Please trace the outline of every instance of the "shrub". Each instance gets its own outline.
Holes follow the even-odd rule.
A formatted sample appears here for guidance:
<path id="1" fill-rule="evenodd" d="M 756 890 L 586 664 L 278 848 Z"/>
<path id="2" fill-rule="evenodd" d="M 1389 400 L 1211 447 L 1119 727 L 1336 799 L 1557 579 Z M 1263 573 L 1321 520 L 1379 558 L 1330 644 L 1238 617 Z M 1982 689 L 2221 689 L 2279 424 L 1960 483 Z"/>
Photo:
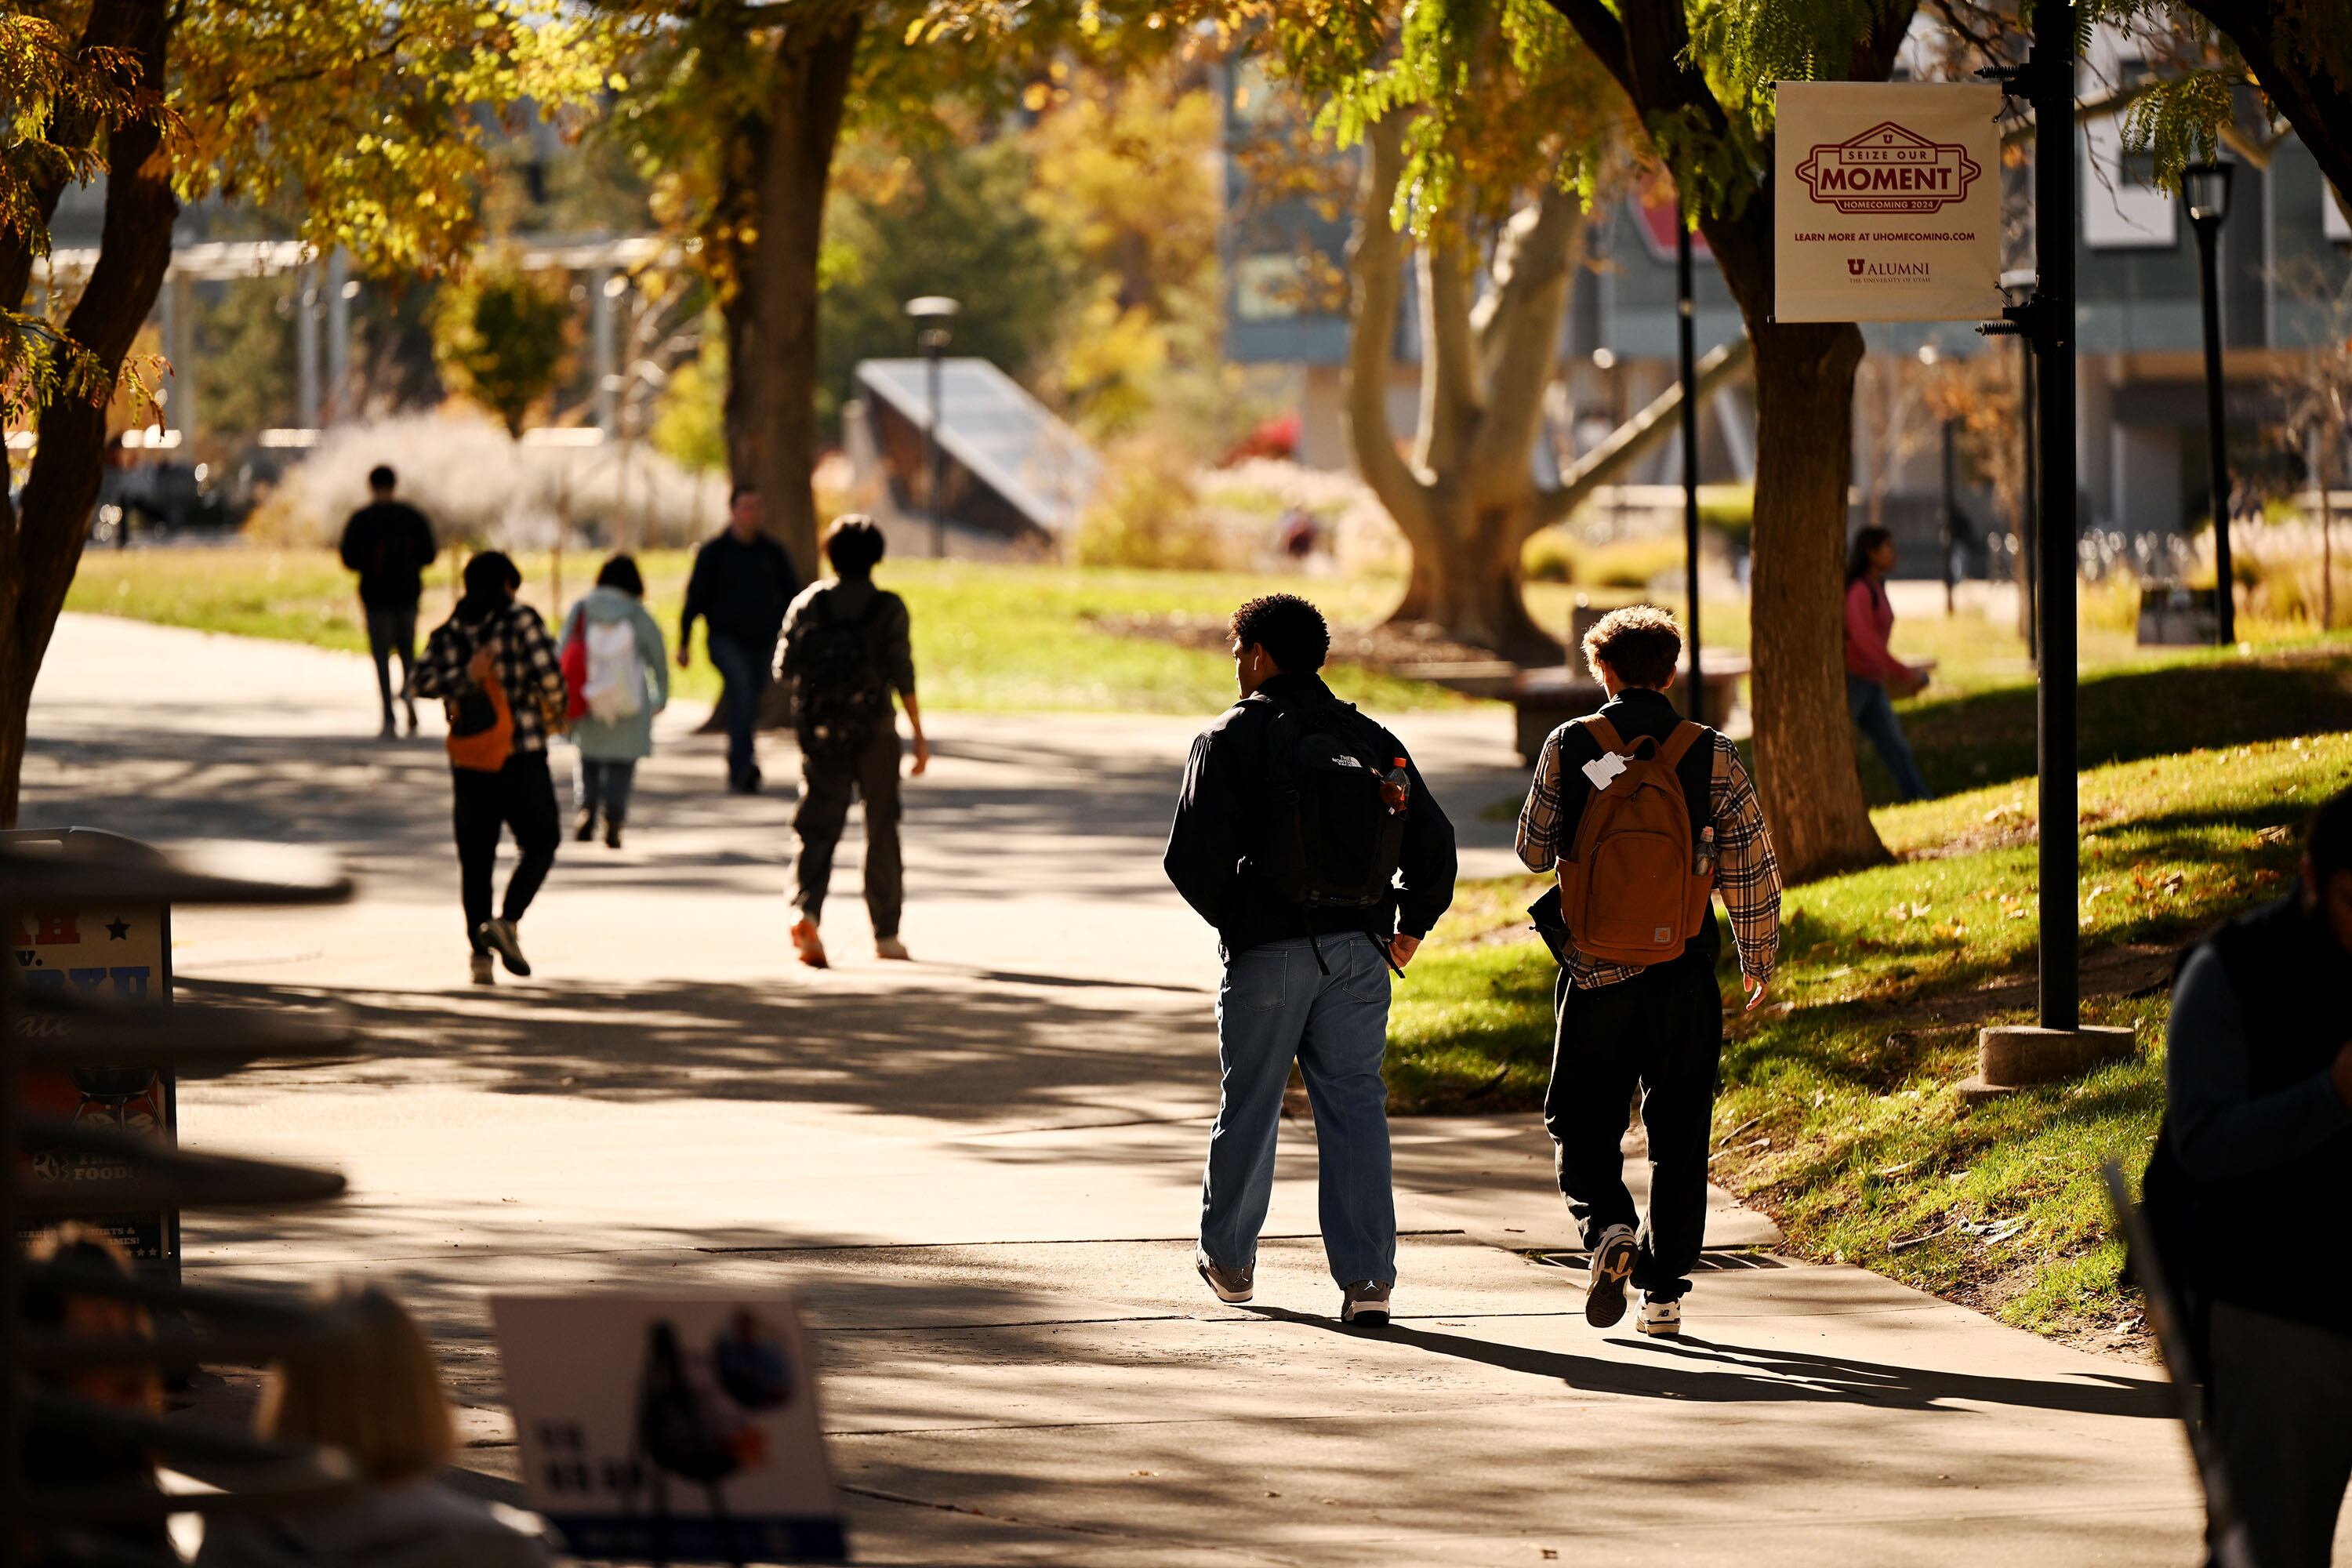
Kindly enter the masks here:
<path id="1" fill-rule="evenodd" d="M 1540 531 L 1529 539 L 1523 552 L 1523 568 L 1528 581 L 1570 584 L 1580 581 L 1580 567 L 1586 548 L 1563 528 L 1555 527 Z"/>
<path id="2" fill-rule="evenodd" d="M 1212 571 L 1230 564 L 1231 552 L 1223 534 L 1205 514 L 1189 464 L 1181 452 L 1168 444 L 1141 438 L 1121 444 L 1109 453 L 1103 482 L 1080 521 L 1076 552 L 1081 565 Z"/>

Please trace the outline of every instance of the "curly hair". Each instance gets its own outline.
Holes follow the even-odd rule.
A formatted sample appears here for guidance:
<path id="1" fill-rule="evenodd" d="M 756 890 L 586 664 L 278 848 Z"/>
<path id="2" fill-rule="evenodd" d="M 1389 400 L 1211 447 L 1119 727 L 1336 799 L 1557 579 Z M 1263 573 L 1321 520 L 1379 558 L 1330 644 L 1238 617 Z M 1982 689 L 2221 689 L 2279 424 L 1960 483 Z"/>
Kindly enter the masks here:
<path id="1" fill-rule="evenodd" d="M 1605 662 L 1622 684 L 1661 690 L 1672 679 L 1684 645 L 1678 624 L 1670 613 L 1654 605 L 1638 605 L 1621 608 L 1606 615 L 1586 633 L 1580 647 L 1594 679 L 1600 679 L 1600 666 Z"/>
<path id="2" fill-rule="evenodd" d="M 1294 595 L 1276 594 L 1247 601 L 1234 613 L 1228 630 L 1240 647 L 1261 647 L 1283 672 L 1310 672 L 1323 666 L 1330 646 L 1329 627 L 1319 611 L 1310 603 Z"/>

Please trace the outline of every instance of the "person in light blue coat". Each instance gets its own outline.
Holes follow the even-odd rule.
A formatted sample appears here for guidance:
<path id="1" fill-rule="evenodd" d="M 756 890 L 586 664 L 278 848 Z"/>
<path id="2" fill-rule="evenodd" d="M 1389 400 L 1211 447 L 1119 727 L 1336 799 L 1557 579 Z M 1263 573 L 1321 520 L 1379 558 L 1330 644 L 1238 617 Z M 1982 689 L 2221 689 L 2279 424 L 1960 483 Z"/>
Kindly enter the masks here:
<path id="1" fill-rule="evenodd" d="M 651 753 L 653 718 L 667 704 L 669 686 L 665 644 L 659 627 L 643 605 L 644 583 L 632 557 L 620 553 L 604 563 L 593 591 L 571 609 L 559 642 L 567 651 L 577 638 L 586 640 L 589 653 L 588 712 L 575 719 L 572 733 L 579 752 L 575 780 L 576 840 L 590 841 L 601 814 L 607 847 L 620 848 L 636 762 Z M 609 656 L 625 626 L 632 633 L 633 674 Z"/>

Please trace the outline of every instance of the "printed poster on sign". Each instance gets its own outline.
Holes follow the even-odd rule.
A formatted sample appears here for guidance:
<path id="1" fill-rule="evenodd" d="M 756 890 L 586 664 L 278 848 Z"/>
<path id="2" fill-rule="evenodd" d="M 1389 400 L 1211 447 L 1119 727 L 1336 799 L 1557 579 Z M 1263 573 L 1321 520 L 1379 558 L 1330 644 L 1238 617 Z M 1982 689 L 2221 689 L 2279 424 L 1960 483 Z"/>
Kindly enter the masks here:
<path id="1" fill-rule="evenodd" d="M 33 994 L 69 995 L 100 1004 L 162 1005 L 170 1001 L 168 917 L 164 907 L 152 904 L 12 909 L 14 952 L 25 990 Z M 169 1145 L 174 1141 L 174 1087 L 172 1076 L 151 1067 L 85 1063 L 69 1068 L 29 1067 L 21 1074 L 22 1101 L 27 1112 L 82 1128 L 123 1133 Z M 176 1215 L 155 1213 L 93 1220 L 142 1262 L 173 1275 L 177 1269 Z M 124 1173 L 110 1155 L 42 1153 L 30 1162 L 35 1181 L 56 1185 L 115 1179 Z M 38 1014 L 19 1013 L 11 1023 L 21 1035 L 70 1039 L 71 1024 Z"/>
<path id="2" fill-rule="evenodd" d="M 1999 87 L 1989 84 L 1785 82 L 1778 87 L 1775 195 L 1776 321 L 1991 321 L 2000 313 Z"/>
<path id="3" fill-rule="evenodd" d="M 567 1297 L 494 1297 L 491 1303 L 506 1390 L 516 1424 L 528 1506 L 546 1517 L 572 1557 L 604 1560 L 760 1563 L 846 1560 L 842 1505 L 825 1457 L 814 1368 L 792 1298 L 772 1290 L 750 1293 L 594 1294 Z"/>

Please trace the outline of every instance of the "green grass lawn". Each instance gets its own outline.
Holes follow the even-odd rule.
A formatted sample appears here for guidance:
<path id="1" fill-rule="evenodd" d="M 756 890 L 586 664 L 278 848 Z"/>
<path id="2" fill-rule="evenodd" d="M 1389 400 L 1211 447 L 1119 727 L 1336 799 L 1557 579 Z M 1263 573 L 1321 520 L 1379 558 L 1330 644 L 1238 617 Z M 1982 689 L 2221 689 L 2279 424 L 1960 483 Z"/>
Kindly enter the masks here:
<path id="1" fill-rule="evenodd" d="M 1791 889 L 1785 900 L 1782 965 L 1765 1010 L 1730 1024 L 1717 1108 L 1716 1178 L 1778 1219 L 1799 1255 L 1857 1263 L 2041 1331 L 2093 1339 L 2136 1312 L 2120 1292 L 2097 1164 L 2115 1156 L 2137 1173 L 2159 1119 L 2167 953 L 2198 931 L 2288 886 L 2299 822 L 2322 798 L 2352 782 L 2352 736 L 2338 731 L 2111 763 L 2082 776 L 2082 923 L 2089 1022 L 2134 1024 L 2142 1055 L 2088 1079 L 1966 1110 L 1956 1087 L 1975 1068 L 1974 1028 L 1986 1022 L 2030 1021 L 2032 959 L 2038 936 L 2032 790 L 2012 783 L 1875 814 L 1897 863 Z M 1396 994 L 1389 1078 L 1400 1110 L 1538 1110 L 1549 1068 L 1554 964 L 1525 928 L 1524 910 L 1548 880 L 1528 877 L 1468 885 Z M 1737 994 L 1727 960 L 1722 989 Z"/>
<path id="2" fill-rule="evenodd" d="M 1231 660 L 1218 654 L 1097 629 L 1093 616 L 1223 616 L 1246 597 L 1285 589 L 1309 595 L 1338 622 L 1372 622 L 1387 612 L 1398 591 L 1395 584 L 913 561 L 886 563 L 880 577 L 909 601 L 920 693 L 936 709 L 1215 713 L 1233 700 Z M 67 600 L 69 609 L 350 650 L 365 650 L 365 637 L 350 576 L 331 552 L 236 548 L 88 552 Z M 1458 705 L 1465 700 L 1435 686 L 1339 665 L 1329 675 L 1342 697 L 1386 711 Z M 559 597 L 554 561 L 545 554 L 520 556 L 525 598 L 555 619 L 551 606 L 575 599 L 592 582 L 597 558 L 573 552 L 563 560 Z M 690 559 L 683 550 L 641 553 L 649 608 L 674 633 Z M 451 559 L 445 555 L 427 587 L 422 620 L 429 627 L 454 602 Z M 698 641 L 695 665 L 678 682 L 682 695 L 709 700 L 719 685 Z"/>

